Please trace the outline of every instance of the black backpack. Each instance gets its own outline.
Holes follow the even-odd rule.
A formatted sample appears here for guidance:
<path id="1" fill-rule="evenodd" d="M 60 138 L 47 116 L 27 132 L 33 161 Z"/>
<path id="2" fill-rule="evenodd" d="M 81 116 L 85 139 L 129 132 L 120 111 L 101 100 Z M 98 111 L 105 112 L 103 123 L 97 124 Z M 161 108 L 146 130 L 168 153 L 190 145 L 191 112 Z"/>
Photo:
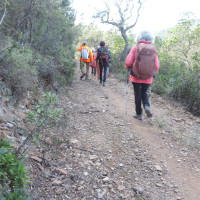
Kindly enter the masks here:
<path id="1" fill-rule="evenodd" d="M 101 62 L 103 66 L 107 66 L 108 64 L 108 59 L 109 61 L 108 56 L 108 52 L 107 48 L 103 47 L 100 47 L 99 50 L 99 54 L 100 62 Z"/>

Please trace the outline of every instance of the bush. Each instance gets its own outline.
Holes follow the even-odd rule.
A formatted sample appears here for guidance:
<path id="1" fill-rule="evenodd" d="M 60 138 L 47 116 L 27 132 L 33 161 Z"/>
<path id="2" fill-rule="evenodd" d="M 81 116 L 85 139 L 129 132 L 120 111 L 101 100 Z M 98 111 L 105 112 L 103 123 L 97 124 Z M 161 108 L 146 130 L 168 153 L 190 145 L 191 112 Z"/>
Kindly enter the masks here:
<path id="1" fill-rule="evenodd" d="M 24 166 L 24 162 L 17 159 L 14 152 L 14 147 L 9 145 L 11 144 L 10 143 L 2 138 L 0 138 L 0 199 L 3 200 L 23 200 L 28 199 L 28 194 L 26 190 L 25 185 L 29 183 L 30 182 L 27 182 L 28 178 L 27 174 L 28 174 L 27 170 Z"/>
<path id="2" fill-rule="evenodd" d="M 23 97 L 28 90 L 32 90 L 35 86 L 36 80 L 36 76 L 37 74 L 36 69 L 32 64 L 32 51 L 28 48 L 21 49 L 17 48 L 11 48 L 13 49 L 9 50 L 5 56 L 4 60 L 2 62 L 1 70 L 0 74 L 3 80 L 6 84 L 12 91 L 12 95 L 13 95 L 19 99 Z"/>

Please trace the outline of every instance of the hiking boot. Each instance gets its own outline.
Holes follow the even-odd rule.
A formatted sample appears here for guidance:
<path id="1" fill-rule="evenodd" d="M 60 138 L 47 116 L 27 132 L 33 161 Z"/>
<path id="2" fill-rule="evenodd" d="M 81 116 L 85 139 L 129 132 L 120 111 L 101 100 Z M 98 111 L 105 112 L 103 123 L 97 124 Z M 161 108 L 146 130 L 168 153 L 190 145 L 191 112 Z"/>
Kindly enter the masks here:
<path id="1" fill-rule="evenodd" d="M 151 114 L 150 107 L 149 106 L 145 106 L 145 108 L 144 108 L 147 115 L 147 117 L 152 117 L 152 112 Z"/>
<path id="2" fill-rule="evenodd" d="M 102 84 L 102 81 L 100 79 L 99 83 Z"/>
<path id="3" fill-rule="evenodd" d="M 138 115 L 138 114 L 134 115 L 133 116 L 133 117 L 139 120 L 142 120 L 142 114 Z"/>
<path id="4" fill-rule="evenodd" d="M 83 73 L 80 77 L 80 80 L 82 80 L 82 78 L 87 74 Z"/>
<path id="5" fill-rule="evenodd" d="M 105 86 L 105 82 L 103 82 L 103 86 Z"/>

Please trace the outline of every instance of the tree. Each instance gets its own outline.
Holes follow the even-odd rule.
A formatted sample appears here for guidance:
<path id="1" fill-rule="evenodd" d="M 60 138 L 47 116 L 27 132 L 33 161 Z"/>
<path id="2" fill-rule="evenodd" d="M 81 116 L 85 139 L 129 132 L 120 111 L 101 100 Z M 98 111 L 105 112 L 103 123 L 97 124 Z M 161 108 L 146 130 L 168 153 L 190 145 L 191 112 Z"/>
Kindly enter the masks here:
<path id="1" fill-rule="evenodd" d="M 200 38 L 199 40 L 200 27 L 199 20 L 195 18 L 193 14 L 189 12 L 185 12 L 187 13 L 183 13 L 183 17 L 175 27 L 168 31 L 168 33 L 165 38 L 165 45 L 164 49 L 169 51 L 172 56 L 175 57 L 176 61 L 183 62 L 187 65 L 188 69 L 192 67 L 192 59 L 195 53 L 199 52 Z"/>
<path id="2" fill-rule="evenodd" d="M 106 8 L 102 11 L 98 11 L 94 18 L 96 18 L 100 19 L 101 23 L 108 24 L 109 24 L 116 27 L 120 32 L 125 42 L 124 50 L 123 50 L 121 58 L 123 60 L 129 50 L 129 40 L 127 35 L 127 31 L 134 27 L 137 23 L 139 18 L 140 11 L 143 3 L 141 0 L 113 0 L 115 1 L 109 0 L 111 1 L 104 1 L 105 5 Z M 115 15 L 115 18 L 111 17 Z"/>

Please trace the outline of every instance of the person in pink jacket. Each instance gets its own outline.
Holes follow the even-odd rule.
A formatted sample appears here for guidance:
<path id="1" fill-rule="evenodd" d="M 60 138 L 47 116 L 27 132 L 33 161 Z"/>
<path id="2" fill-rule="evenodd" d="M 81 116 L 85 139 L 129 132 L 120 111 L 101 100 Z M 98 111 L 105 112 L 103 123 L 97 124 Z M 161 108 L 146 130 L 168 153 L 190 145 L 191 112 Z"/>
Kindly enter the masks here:
<path id="1" fill-rule="evenodd" d="M 145 80 L 139 79 L 132 75 L 129 76 L 129 81 L 132 82 L 134 90 L 135 100 L 135 109 L 136 113 L 133 117 L 137 119 L 142 120 L 142 114 L 143 112 L 142 107 L 142 103 L 147 116 L 148 117 L 152 117 L 152 114 L 150 108 L 150 104 L 148 95 L 147 91 L 149 87 L 153 82 L 153 77 L 149 77 L 151 78 Z M 149 31 L 143 31 L 139 33 L 136 39 L 136 41 L 138 44 L 139 45 L 142 43 L 150 44 L 152 43 L 154 39 L 152 35 Z M 125 64 L 126 69 L 128 70 L 132 68 L 133 64 L 135 61 L 135 57 L 137 50 L 137 45 L 136 45 L 132 47 L 126 59 Z M 158 71 L 159 67 L 159 61 L 157 53 L 156 54 L 156 58 L 155 63 L 156 67 L 156 71 Z"/>
<path id="2" fill-rule="evenodd" d="M 94 48 L 92 49 L 93 57 L 93 62 L 90 63 L 91 71 L 91 75 L 92 73 L 95 77 L 96 73 L 96 61 L 97 51 L 96 53 Z"/>

